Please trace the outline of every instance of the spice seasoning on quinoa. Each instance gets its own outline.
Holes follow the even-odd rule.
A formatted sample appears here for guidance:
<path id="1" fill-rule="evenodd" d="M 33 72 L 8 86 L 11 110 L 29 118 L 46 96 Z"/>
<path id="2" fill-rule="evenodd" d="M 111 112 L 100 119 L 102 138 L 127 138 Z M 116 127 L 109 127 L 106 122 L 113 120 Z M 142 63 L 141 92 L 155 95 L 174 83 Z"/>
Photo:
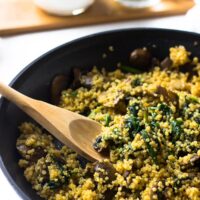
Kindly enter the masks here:
<path id="1" fill-rule="evenodd" d="M 139 72 L 127 70 L 123 72 L 119 69 L 111 72 L 100 71 L 96 68 L 79 78 L 83 81 L 89 78 L 91 87 L 85 87 L 83 83 L 79 88 L 64 90 L 61 95 L 59 106 L 78 113 L 84 114 L 90 118 L 97 121 L 103 125 L 102 133 L 94 140 L 94 148 L 99 152 L 106 152 L 110 159 L 95 163 L 87 162 L 66 146 L 57 147 L 52 137 L 42 129 L 31 123 L 23 123 L 20 127 L 20 134 L 16 145 L 21 157 L 19 164 L 24 170 L 24 174 L 26 178 L 41 197 L 51 200 L 76 199 L 85 200 L 116 199 L 133 200 L 137 199 L 146 200 L 178 199 L 200 200 L 200 93 L 198 89 L 200 82 L 200 71 L 198 59 L 189 60 L 189 54 L 183 46 L 170 48 L 170 59 L 174 65 L 168 69 L 157 66 L 149 72 Z M 179 71 L 184 64 L 190 62 L 194 62 L 197 74 L 188 79 L 188 73 Z"/>

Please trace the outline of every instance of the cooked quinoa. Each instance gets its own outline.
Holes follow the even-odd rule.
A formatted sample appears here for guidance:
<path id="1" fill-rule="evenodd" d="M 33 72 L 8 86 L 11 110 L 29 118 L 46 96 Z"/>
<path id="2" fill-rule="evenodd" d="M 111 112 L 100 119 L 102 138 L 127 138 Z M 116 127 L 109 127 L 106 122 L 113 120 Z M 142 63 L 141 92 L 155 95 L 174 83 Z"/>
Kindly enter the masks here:
<path id="1" fill-rule="evenodd" d="M 170 48 L 169 59 L 171 64 L 165 69 L 159 64 L 147 72 L 135 73 L 125 73 L 122 68 L 108 73 L 105 69 L 99 70 L 95 67 L 89 72 L 80 77 L 80 86 L 75 89 L 67 89 L 62 92 L 59 106 L 66 109 L 82 114 L 102 124 L 102 133 L 95 139 L 93 147 L 99 152 L 107 155 L 109 159 L 94 163 L 88 162 L 66 146 L 61 145 L 48 133 L 40 127 L 34 124 L 25 122 L 19 127 L 20 133 L 16 146 L 21 156 L 18 165 L 24 169 L 24 174 L 27 180 L 42 198 L 53 200 L 66 200 L 70 199 L 89 200 L 107 199 L 130 200 L 200 200 L 200 64 L 197 58 L 192 58 L 183 46 Z M 189 65 L 190 71 L 185 70 Z"/>

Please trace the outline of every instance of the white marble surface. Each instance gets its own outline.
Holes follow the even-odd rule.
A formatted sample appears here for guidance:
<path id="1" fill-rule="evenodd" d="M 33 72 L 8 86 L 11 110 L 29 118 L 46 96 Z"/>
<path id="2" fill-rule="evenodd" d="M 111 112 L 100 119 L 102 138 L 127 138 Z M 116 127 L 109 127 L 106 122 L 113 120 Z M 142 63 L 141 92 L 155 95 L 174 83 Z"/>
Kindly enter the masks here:
<path id="1" fill-rule="evenodd" d="M 200 27 L 195 27 L 195 31 L 193 28 L 192 23 L 195 23 L 195 20 L 189 20 L 184 16 L 178 16 L 174 17 L 169 17 L 157 19 L 142 20 L 125 22 L 100 25 L 83 27 L 65 29 L 61 30 L 51 31 L 36 33 L 27 34 L 15 36 L 10 37 L 0 38 L 0 80 L 5 83 L 9 83 L 15 76 L 16 74 L 37 57 L 51 49 L 59 45 L 80 37 L 94 33 L 109 30 L 122 28 L 139 27 L 152 27 L 167 28 L 200 32 Z M 0 199 L 5 200 L 19 200 L 21 199 L 16 193 L 3 174 L 0 169 Z"/>

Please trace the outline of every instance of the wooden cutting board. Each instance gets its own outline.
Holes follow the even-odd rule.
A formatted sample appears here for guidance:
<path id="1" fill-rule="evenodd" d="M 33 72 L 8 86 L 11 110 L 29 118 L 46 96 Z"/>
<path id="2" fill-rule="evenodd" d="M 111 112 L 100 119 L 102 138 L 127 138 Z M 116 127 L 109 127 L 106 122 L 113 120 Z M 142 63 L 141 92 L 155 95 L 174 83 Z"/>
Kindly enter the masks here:
<path id="1" fill-rule="evenodd" d="M 60 17 L 48 15 L 44 12 L 35 6 L 32 0 L 0 0 L 0 36 L 4 36 L 14 34 L 29 32 L 46 30 L 85 25 L 96 24 L 100 23 L 113 22 L 125 20 L 129 20 L 152 17 L 159 17 L 163 16 L 183 14 L 195 4 L 192 0 L 162 0 L 160 3 L 153 7 L 144 9 L 132 9 L 126 8 L 120 5 L 114 0 L 98 0 L 84 13 L 78 16 Z"/>

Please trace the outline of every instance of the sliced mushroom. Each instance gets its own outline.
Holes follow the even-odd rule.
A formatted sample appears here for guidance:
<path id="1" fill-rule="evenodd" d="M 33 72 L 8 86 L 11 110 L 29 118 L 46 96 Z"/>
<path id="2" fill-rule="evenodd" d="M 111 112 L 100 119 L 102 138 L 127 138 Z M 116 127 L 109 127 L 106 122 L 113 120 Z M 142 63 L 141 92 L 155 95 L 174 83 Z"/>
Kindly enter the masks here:
<path id="1" fill-rule="evenodd" d="M 166 103 L 170 103 L 170 102 L 175 106 L 178 111 L 179 108 L 179 98 L 177 94 L 176 93 L 166 89 L 167 88 L 161 87 L 163 86 L 158 86 L 157 89 L 156 93 L 163 96 L 164 100 Z"/>
<path id="2" fill-rule="evenodd" d="M 182 163 L 181 166 L 181 170 L 183 171 L 187 171 L 189 174 L 190 170 L 192 170 L 193 173 L 195 170 L 199 171 L 200 167 L 200 156 L 196 155 L 193 155 L 187 163 Z"/>
<path id="3" fill-rule="evenodd" d="M 160 62 L 158 58 L 154 57 L 153 57 L 151 61 L 151 67 L 153 68 L 157 66 L 160 66 Z"/>
<path id="4" fill-rule="evenodd" d="M 18 143 L 16 147 L 20 155 L 25 158 L 26 155 L 28 150 L 30 150 L 30 147 L 29 147 L 24 144 L 19 144 L 18 146 Z"/>
<path id="5" fill-rule="evenodd" d="M 90 89 L 91 89 L 93 81 L 93 77 L 88 75 L 87 76 L 83 76 L 81 79 L 81 84 L 82 82 L 83 87 Z"/>
<path id="6" fill-rule="evenodd" d="M 162 69 L 170 69 L 171 68 L 173 63 L 171 59 L 168 57 L 166 57 L 161 63 L 160 65 Z"/>
<path id="7" fill-rule="evenodd" d="M 126 170 L 123 174 L 123 177 L 126 178 L 128 177 L 131 172 Z"/>
<path id="8" fill-rule="evenodd" d="M 150 51 L 146 48 L 139 48 L 137 49 L 136 49 L 131 53 L 130 58 L 130 62 L 133 66 L 144 69 L 148 69 L 150 66 L 152 56 L 151 55 Z"/>
<path id="9" fill-rule="evenodd" d="M 196 155 L 194 155 L 190 160 L 190 162 L 192 166 L 196 166 L 200 168 L 200 156 Z"/>
<path id="10" fill-rule="evenodd" d="M 112 87 L 111 89 L 109 89 L 105 92 L 103 92 L 99 95 L 97 100 L 98 100 L 99 103 L 104 105 L 106 107 L 115 107 L 122 98 L 123 100 L 125 93 L 124 95 L 123 91 L 118 90 L 114 91 Z"/>
<path id="11" fill-rule="evenodd" d="M 127 106 L 125 102 L 125 100 L 121 99 L 123 100 L 121 100 L 116 104 L 114 108 L 115 108 L 115 112 L 118 114 L 125 115 L 127 111 Z"/>
<path id="12" fill-rule="evenodd" d="M 173 188 L 171 187 L 165 187 L 163 191 L 163 194 L 165 198 L 162 200 L 166 200 L 164 199 L 169 200 L 170 198 L 168 196 L 168 194 L 171 194 L 171 198 L 174 199 L 173 190 Z"/>
<path id="13" fill-rule="evenodd" d="M 81 80 L 80 82 L 81 74 L 81 70 L 78 68 L 73 68 L 73 79 L 74 77 L 72 84 L 71 83 L 70 88 L 74 89 L 74 90 L 80 87 L 81 85 Z"/>
<path id="14" fill-rule="evenodd" d="M 20 145 L 16 145 L 18 146 L 16 147 L 22 157 L 26 158 L 28 160 L 32 163 L 36 162 L 39 159 L 46 156 L 47 152 L 45 152 L 44 148 L 43 148 L 39 146 L 38 146 L 34 148 L 34 152 L 30 154 L 27 152 L 33 148 L 27 146 L 23 144 Z"/>
<path id="15" fill-rule="evenodd" d="M 115 195 L 115 194 L 118 192 L 113 189 L 115 188 L 111 189 L 107 189 L 105 193 L 104 194 L 104 198 L 105 200 L 109 200 L 113 199 Z"/>
<path id="16" fill-rule="evenodd" d="M 110 179 L 107 181 L 111 182 L 115 180 L 116 178 L 116 174 L 115 176 L 116 171 L 112 164 L 108 162 L 96 162 L 94 168 L 95 172 L 99 173 L 99 176 L 104 179 L 106 176 Z M 107 173 L 104 173 L 105 172 Z"/>
<path id="17" fill-rule="evenodd" d="M 58 105 L 59 104 L 61 92 L 68 87 L 69 82 L 69 78 L 68 80 L 67 76 L 63 75 L 59 75 L 55 76 L 51 84 L 51 101 L 54 105 Z"/>
<path id="18" fill-rule="evenodd" d="M 34 154 L 30 157 L 30 161 L 35 162 L 41 158 L 46 156 L 47 154 L 47 153 L 44 148 L 43 148 L 39 146 L 35 148 L 35 150 Z"/>

